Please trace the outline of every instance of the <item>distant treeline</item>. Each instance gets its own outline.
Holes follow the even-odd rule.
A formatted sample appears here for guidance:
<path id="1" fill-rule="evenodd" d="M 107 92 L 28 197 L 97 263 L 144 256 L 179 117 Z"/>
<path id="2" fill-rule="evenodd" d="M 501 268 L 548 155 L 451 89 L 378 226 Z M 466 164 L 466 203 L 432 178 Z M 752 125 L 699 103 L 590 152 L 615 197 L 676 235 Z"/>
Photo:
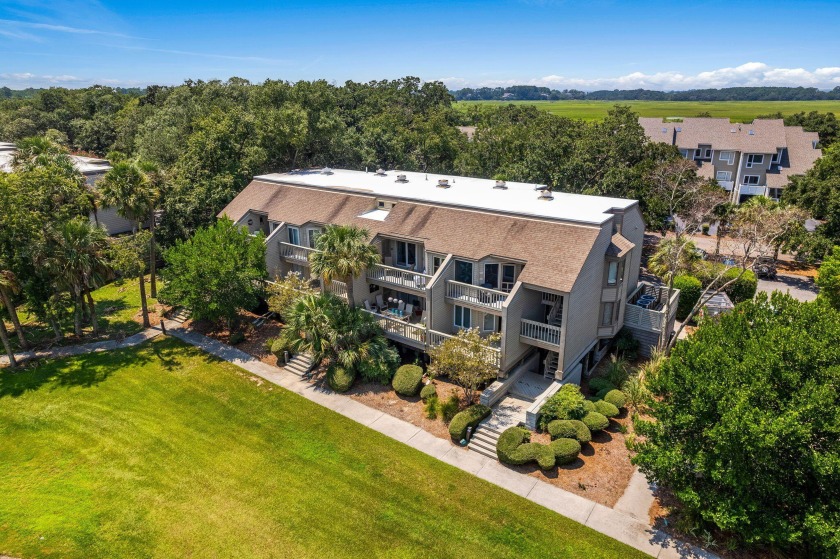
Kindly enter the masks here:
<path id="1" fill-rule="evenodd" d="M 717 89 L 702 89 L 666 92 L 641 89 L 631 90 L 604 90 L 589 92 L 571 89 L 563 90 L 556 90 L 545 87 L 521 85 L 523 86 L 466 88 L 450 92 L 456 101 L 477 100 L 520 100 L 524 101 L 547 100 L 637 101 L 777 101 L 840 100 L 840 85 L 829 91 L 824 91 L 810 87 L 736 87 Z"/>
<path id="2" fill-rule="evenodd" d="M 47 88 L 28 88 L 21 90 L 14 90 L 8 87 L 4 86 L 0 88 L 0 99 L 29 99 L 35 97 L 42 92 L 47 90 Z M 113 88 L 114 90 L 122 94 L 134 96 L 140 96 L 145 93 L 145 89 L 141 88 Z"/>

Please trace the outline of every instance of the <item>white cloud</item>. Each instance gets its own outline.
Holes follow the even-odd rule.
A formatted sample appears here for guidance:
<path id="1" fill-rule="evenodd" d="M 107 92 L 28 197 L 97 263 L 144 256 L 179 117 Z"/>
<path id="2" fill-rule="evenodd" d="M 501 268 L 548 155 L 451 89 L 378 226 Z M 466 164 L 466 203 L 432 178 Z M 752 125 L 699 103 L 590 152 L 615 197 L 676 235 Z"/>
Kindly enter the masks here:
<path id="1" fill-rule="evenodd" d="M 630 89 L 679 90 L 744 86 L 798 86 L 828 89 L 840 85 L 840 67 L 828 67 L 809 70 L 802 68 L 776 68 L 760 62 L 749 62 L 739 66 L 700 72 L 696 74 L 685 74 L 675 71 L 669 71 L 653 73 L 634 72 L 623 76 L 588 79 L 554 75 L 522 80 L 471 80 L 459 77 L 440 78 L 449 88 L 476 87 L 502 87 L 514 85 L 532 85 L 543 86 L 555 89 L 579 89 L 583 90 L 616 89 Z"/>
<path id="2" fill-rule="evenodd" d="M 53 86 L 80 85 L 88 81 L 83 78 L 71 75 L 39 75 L 28 72 L 22 72 L 18 73 L 0 73 L 0 85 L 9 86 L 11 89 L 32 87 L 36 88 Z"/>

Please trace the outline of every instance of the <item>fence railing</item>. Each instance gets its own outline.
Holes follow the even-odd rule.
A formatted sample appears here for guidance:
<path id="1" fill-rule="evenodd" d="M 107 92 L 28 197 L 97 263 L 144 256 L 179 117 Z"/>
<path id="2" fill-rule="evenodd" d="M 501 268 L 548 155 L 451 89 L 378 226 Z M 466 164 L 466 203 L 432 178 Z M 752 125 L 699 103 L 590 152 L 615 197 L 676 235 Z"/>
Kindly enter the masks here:
<path id="1" fill-rule="evenodd" d="M 520 336 L 540 341 L 559 346 L 560 342 L 561 329 L 559 327 L 526 319 L 521 319 Z"/>
<path id="2" fill-rule="evenodd" d="M 308 263 L 310 253 L 315 252 L 315 249 L 299 245 L 284 242 L 280 242 L 280 252 L 281 256 L 289 260 L 302 263 Z"/>
<path id="3" fill-rule="evenodd" d="M 347 287 L 346 283 L 339 281 L 334 280 L 329 283 L 324 283 L 325 290 L 334 294 L 337 296 L 346 300 L 347 298 Z"/>
<path id="4" fill-rule="evenodd" d="M 433 276 L 409 270 L 405 270 L 400 268 L 380 264 L 366 270 L 366 275 L 367 279 L 381 282 L 396 286 L 409 288 L 417 290 L 425 290 L 427 285 L 431 282 Z"/>
<path id="5" fill-rule="evenodd" d="M 454 300 L 460 302 L 497 310 L 501 310 L 504 302 L 509 294 L 501 291 L 463 283 L 452 280 L 447 280 L 446 285 L 447 286 L 446 297 Z"/>

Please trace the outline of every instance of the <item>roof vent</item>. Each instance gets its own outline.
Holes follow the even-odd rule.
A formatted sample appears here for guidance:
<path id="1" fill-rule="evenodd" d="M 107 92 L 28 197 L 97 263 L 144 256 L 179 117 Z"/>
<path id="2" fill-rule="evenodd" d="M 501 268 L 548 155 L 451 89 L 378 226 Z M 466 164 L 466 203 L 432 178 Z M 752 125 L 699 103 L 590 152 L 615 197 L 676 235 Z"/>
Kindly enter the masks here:
<path id="1" fill-rule="evenodd" d="M 395 182 L 400 183 L 407 183 L 409 182 L 406 175 L 404 174 L 398 174 Z"/>
<path id="2" fill-rule="evenodd" d="M 333 174 L 333 173 L 332 169 L 328 167 L 324 167 L 321 171 L 321 174 L 325 175 L 329 175 Z"/>
<path id="3" fill-rule="evenodd" d="M 666 128 L 662 128 L 661 131 L 663 134 L 666 133 L 667 133 L 668 129 Z"/>
<path id="4" fill-rule="evenodd" d="M 682 131 L 681 127 L 676 127 L 675 130 L 676 132 L 680 132 Z"/>
<path id="5" fill-rule="evenodd" d="M 437 185 L 438 188 L 448 188 L 450 187 L 448 179 L 439 179 Z"/>
<path id="6" fill-rule="evenodd" d="M 733 128 L 730 129 L 731 134 L 732 133 L 736 133 L 737 131 L 737 129 L 733 127 Z"/>
<path id="7" fill-rule="evenodd" d="M 551 190 L 546 187 L 545 189 L 540 189 L 540 195 L 537 199 L 544 201 L 548 201 L 553 200 L 553 196 Z"/>
<path id="8" fill-rule="evenodd" d="M 748 134 L 752 136 L 752 135 L 756 135 L 755 134 L 754 130 L 749 130 Z"/>
<path id="9" fill-rule="evenodd" d="M 506 182 L 503 180 L 496 180 L 495 183 L 494 189 L 507 189 Z"/>
<path id="10" fill-rule="evenodd" d="M 375 174 L 378 176 L 386 176 L 386 171 L 382 168 L 378 168 Z"/>

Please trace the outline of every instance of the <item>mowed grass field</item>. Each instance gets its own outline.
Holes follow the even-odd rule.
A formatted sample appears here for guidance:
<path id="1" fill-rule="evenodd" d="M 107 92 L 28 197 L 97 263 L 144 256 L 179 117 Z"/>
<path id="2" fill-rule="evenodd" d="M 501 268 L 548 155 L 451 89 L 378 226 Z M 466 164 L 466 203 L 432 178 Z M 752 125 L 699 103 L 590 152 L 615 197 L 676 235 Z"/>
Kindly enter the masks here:
<path id="1" fill-rule="evenodd" d="M 728 117 L 734 122 L 751 122 L 756 116 L 780 112 L 784 115 L 805 111 L 832 112 L 840 115 L 840 101 L 721 101 L 715 102 L 645 101 L 467 101 L 455 103 L 456 108 L 464 110 L 472 106 L 495 106 L 511 104 L 518 105 L 532 105 L 556 115 L 587 120 L 596 120 L 604 118 L 609 110 L 616 104 L 628 105 L 642 117 L 693 117 L 701 113 L 709 112 L 713 117 Z"/>
<path id="2" fill-rule="evenodd" d="M 17 373 L 0 370 L 0 553 L 23 558 L 270 558 L 406 558 L 641 558 L 645 555 L 517 496 L 467 474 L 182 343 L 169 337 L 126 350 L 68 358 Z"/>

